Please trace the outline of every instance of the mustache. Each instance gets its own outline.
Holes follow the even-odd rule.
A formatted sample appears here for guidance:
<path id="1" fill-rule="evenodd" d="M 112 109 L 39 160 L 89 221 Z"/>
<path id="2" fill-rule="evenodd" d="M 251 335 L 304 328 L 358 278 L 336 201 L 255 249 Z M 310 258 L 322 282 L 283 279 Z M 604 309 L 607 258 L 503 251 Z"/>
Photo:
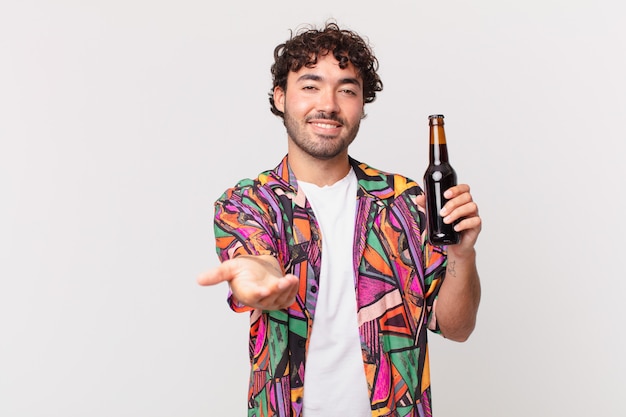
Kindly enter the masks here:
<path id="1" fill-rule="evenodd" d="M 344 120 L 336 115 L 337 114 L 331 113 L 319 112 L 319 113 L 312 115 L 308 116 L 305 120 L 308 122 L 313 119 L 324 120 L 328 120 L 337 122 L 343 125 L 345 125 L 345 124 Z"/>

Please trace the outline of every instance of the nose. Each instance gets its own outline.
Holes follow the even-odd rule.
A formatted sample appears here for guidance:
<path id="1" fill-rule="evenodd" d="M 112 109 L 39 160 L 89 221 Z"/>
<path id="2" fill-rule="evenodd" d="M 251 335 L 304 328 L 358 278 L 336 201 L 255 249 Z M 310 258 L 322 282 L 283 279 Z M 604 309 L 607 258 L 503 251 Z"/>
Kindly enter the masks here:
<path id="1" fill-rule="evenodd" d="M 318 104 L 317 106 L 319 111 L 327 113 L 338 113 L 339 109 L 337 97 L 336 92 L 332 89 L 324 89 L 319 96 Z"/>

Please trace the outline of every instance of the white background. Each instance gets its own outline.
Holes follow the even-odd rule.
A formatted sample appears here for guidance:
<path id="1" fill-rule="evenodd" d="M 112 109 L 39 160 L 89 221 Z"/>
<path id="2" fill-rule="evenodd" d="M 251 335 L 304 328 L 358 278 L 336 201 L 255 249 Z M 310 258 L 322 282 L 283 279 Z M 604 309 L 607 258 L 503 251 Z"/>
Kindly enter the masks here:
<path id="1" fill-rule="evenodd" d="M 468 342 L 460 344 L 430 337 L 434 408 L 437 417 L 480 416 L 626 416 L 625 316 L 623 142 L 626 137 L 626 27 L 618 0 L 442 1 L 383 1 L 247 2 L 107 0 L 81 1 L 1 0 L 0 21 L 0 417 L 169 417 L 244 416 L 247 390 L 247 315 L 232 314 L 225 303 L 226 285 L 203 289 L 194 282 L 198 273 L 217 264 L 212 233 L 213 200 L 236 181 L 275 166 L 286 151 L 284 129 L 267 104 L 273 48 L 303 23 L 321 25 L 329 18 L 368 37 L 380 61 L 384 90 L 370 106 L 351 155 L 376 167 L 421 179 L 427 160 L 427 114 L 445 113 L 451 160 L 462 182 L 470 183 L 485 223 L 478 245 L 483 297 L 477 329 Z"/>

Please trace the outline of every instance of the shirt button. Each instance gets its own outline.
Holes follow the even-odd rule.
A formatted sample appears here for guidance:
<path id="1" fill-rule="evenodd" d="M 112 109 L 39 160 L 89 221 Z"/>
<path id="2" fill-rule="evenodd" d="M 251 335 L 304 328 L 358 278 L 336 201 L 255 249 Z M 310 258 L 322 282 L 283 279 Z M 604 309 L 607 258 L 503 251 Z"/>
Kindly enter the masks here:
<path id="1" fill-rule="evenodd" d="M 316 293 L 317 291 L 317 287 L 313 286 L 312 288 L 311 286 L 311 291 L 312 293 Z"/>

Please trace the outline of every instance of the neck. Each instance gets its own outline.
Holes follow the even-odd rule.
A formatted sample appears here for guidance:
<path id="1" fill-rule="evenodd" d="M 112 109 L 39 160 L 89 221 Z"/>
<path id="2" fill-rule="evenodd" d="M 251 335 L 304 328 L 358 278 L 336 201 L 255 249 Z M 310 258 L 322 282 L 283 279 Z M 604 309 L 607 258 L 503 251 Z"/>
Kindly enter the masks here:
<path id="1" fill-rule="evenodd" d="M 330 159 L 320 159 L 289 149 L 288 155 L 289 159 L 289 165 L 295 176 L 298 180 L 314 184 L 321 187 L 331 185 L 344 178 L 351 169 L 347 152 Z"/>

